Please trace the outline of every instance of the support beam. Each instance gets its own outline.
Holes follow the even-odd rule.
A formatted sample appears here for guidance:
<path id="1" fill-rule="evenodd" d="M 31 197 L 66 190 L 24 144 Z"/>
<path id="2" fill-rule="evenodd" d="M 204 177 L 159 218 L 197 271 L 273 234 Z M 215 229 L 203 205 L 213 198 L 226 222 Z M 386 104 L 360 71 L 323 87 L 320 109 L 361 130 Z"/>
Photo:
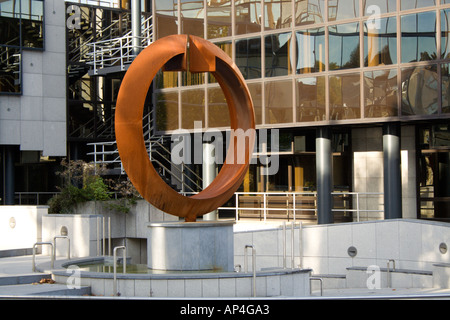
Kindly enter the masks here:
<path id="1" fill-rule="evenodd" d="M 214 143 L 210 142 L 203 142 L 203 152 L 202 173 L 203 189 L 205 189 L 212 183 L 216 176 L 216 167 L 215 152 L 215 148 Z M 203 216 L 203 221 L 213 221 L 218 220 L 218 213 L 216 209 L 214 212 L 208 213 Z"/>
<path id="2" fill-rule="evenodd" d="M 400 124 L 396 123 L 388 123 L 383 126 L 383 148 L 384 170 L 384 195 L 385 219 L 397 219 L 402 218 L 402 195 L 401 172 L 401 162 L 400 141 L 401 131 Z"/>
<path id="3" fill-rule="evenodd" d="M 317 186 L 317 206 L 318 224 L 330 224 L 334 222 L 332 210 L 333 203 L 332 198 L 332 194 L 333 184 L 332 180 L 333 176 L 332 165 L 332 150 L 331 145 L 332 135 L 331 128 L 327 127 L 317 128 L 316 135 L 316 164 Z"/>

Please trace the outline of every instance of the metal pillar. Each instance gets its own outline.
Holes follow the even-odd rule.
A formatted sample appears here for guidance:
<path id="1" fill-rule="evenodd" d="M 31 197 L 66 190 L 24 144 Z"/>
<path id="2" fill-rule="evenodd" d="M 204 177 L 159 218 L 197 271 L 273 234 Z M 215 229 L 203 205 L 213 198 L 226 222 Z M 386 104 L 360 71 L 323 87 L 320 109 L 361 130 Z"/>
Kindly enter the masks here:
<path id="1" fill-rule="evenodd" d="M 132 0 L 131 4 L 132 24 L 132 37 L 133 54 L 137 56 L 140 52 L 141 42 L 141 23 L 142 25 L 141 18 L 141 1 L 139 0 Z"/>
<path id="2" fill-rule="evenodd" d="M 15 171 L 14 162 L 15 146 L 4 146 L 4 201 L 4 205 L 15 205 Z"/>
<path id="3" fill-rule="evenodd" d="M 210 142 L 203 142 L 203 156 L 202 169 L 203 179 L 202 177 L 203 185 L 203 189 L 206 189 L 212 182 L 216 176 L 215 148 L 214 144 Z M 204 221 L 213 221 L 217 220 L 217 210 L 212 212 L 204 215 L 203 218 Z"/>
<path id="4" fill-rule="evenodd" d="M 400 125 L 397 123 L 388 123 L 383 126 L 383 148 L 384 170 L 384 193 L 385 219 L 395 219 L 402 218 L 402 195 L 401 172 L 400 133 Z"/>
<path id="5" fill-rule="evenodd" d="M 331 143 L 332 135 L 331 128 L 324 127 L 322 128 L 318 128 L 316 132 L 316 164 L 317 186 L 317 206 L 318 224 L 330 224 L 334 222 L 332 211 L 332 194 L 333 184 L 332 180 L 333 176 L 332 163 L 332 152 Z"/>

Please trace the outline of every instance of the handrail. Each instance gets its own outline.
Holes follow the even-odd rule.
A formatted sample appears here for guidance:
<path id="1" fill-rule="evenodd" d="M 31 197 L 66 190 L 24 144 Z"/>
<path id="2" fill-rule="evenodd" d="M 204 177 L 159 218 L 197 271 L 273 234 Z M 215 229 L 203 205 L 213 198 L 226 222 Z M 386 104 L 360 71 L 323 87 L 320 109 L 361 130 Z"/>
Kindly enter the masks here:
<path id="1" fill-rule="evenodd" d="M 393 267 L 392 271 L 395 271 L 395 260 L 391 259 L 389 259 L 387 263 L 387 287 L 390 288 L 391 288 L 392 284 L 392 280 L 391 278 L 392 276 L 390 272 L 390 265 L 391 261 L 393 263 Z"/>
<path id="2" fill-rule="evenodd" d="M 33 245 L 32 266 L 32 271 L 35 272 L 36 272 L 36 265 L 35 260 L 36 250 L 36 246 L 41 245 L 49 245 L 52 247 L 51 262 L 51 267 L 53 270 L 54 266 L 54 261 L 53 250 L 53 246 L 54 246 L 52 242 L 38 242 Z"/>
<path id="3" fill-rule="evenodd" d="M 67 239 L 68 241 L 68 250 L 67 259 L 71 260 L 70 259 L 70 238 L 67 236 L 55 236 L 53 239 L 54 246 L 53 247 L 53 254 L 54 258 L 52 259 L 56 260 L 56 239 Z"/>
<path id="4" fill-rule="evenodd" d="M 117 290 L 117 255 L 117 250 L 122 249 L 123 251 L 123 272 L 125 275 L 126 271 L 126 246 L 117 246 L 119 247 L 115 247 L 113 251 L 113 272 L 114 272 L 113 276 L 114 280 L 113 285 L 113 294 L 117 296 L 120 296 L 120 294 Z"/>
<path id="5" fill-rule="evenodd" d="M 310 277 L 310 293 L 312 293 L 311 282 L 312 281 L 319 281 L 320 283 L 320 296 L 323 296 L 323 279 L 319 277 Z"/>
<path id="6" fill-rule="evenodd" d="M 248 261 L 247 249 L 251 248 L 252 250 L 252 271 L 253 269 L 252 291 L 253 297 L 256 297 L 256 250 L 254 246 L 255 245 L 245 245 L 244 252 L 244 272 L 248 272 Z"/>

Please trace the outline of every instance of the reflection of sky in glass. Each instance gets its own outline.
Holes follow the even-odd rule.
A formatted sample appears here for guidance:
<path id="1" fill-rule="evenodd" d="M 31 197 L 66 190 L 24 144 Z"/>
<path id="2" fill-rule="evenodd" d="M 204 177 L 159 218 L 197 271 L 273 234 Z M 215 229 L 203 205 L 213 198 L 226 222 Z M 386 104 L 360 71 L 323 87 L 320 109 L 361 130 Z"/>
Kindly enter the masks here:
<path id="1" fill-rule="evenodd" d="M 362 2 L 364 3 L 365 1 L 365 8 L 364 6 L 365 16 L 369 16 L 373 14 L 374 13 L 369 10 L 368 10 L 370 6 L 377 6 L 381 13 L 395 12 L 397 9 L 397 4 L 396 0 L 366 0 Z M 407 1 L 411 2 L 411 0 Z"/>
<path id="2" fill-rule="evenodd" d="M 401 40 L 402 48 L 402 62 L 407 62 L 429 60 L 432 58 L 436 58 L 436 16 L 434 12 L 428 12 L 424 13 L 414 14 L 403 16 L 401 17 L 402 42 Z"/>
<path id="3" fill-rule="evenodd" d="M 298 49 L 297 65 L 297 69 L 312 68 L 316 65 L 316 62 L 320 63 L 324 63 L 325 45 L 325 37 L 324 35 L 325 31 L 323 27 L 318 29 L 310 29 L 304 32 L 298 32 L 296 33 Z"/>
<path id="4" fill-rule="evenodd" d="M 359 67 L 359 61 L 358 65 L 354 65 L 356 61 L 351 62 L 352 56 L 356 56 L 355 52 L 359 47 L 359 23 L 351 23 L 329 27 L 329 49 L 330 53 L 329 57 L 330 63 L 330 69 L 337 69 L 344 68 L 346 65 L 351 64 L 350 68 L 351 67 Z"/>
<path id="5" fill-rule="evenodd" d="M 401 9 L 404 10 L 419 8 L 431 6 L 435 6 L 436 4 L 436 0 L 402 0 L 401 3 Z"/>

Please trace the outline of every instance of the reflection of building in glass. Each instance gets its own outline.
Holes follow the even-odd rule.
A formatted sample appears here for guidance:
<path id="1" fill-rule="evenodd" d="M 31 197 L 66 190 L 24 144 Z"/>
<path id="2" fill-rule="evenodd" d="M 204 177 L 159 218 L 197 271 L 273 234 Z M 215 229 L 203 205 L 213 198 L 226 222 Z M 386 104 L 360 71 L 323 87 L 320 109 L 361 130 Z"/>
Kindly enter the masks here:
<path id="1" fill-rule="evenodd" d="M 360 209 L 383 211 L 389 216 L 449 219 L 450 195 L 448 168 L 450 164 L 450 67 L 450 1 L 363 0 L 141 0 L 141 49 L 156 39 L 175 34 L 190 34 L 210 40 L 225 51 L 238 66 L 247 82 L 255 107 L 257 129 L 279 129 L 279 174 L 264 177 L 261 163 L 252 165 L 241 188 L 242 192 L 318 192 L 318 198 L 304 199 L 305 203 L 321 202 L 331 206 L 333 202 L 320 193 L 324 186 L 338 192 L 355 192 L 361 196 Z M 7 181 L 8 157 L 15 155 L 17 181 L 15 191 L 53 191 L 54 178 L 42 179 L 43 174 L 54 177 L 52 164 L 65 155 L 72 159 L 92 160 L 93 143 L 114 155 L 114 108 L 122 77 L 133 58 L 131 0 L 83 0 L 63 3 L 58 0 L 0 0 L 0 143 L 2 147 L 3 181 Z M 166 161 L 170 146 L 170 134 L 179 129 L 194 130 L 200 121 L 204 129 L 216 128 L 226 133 L 229 123 L 228 111 L 222 90 L 212 74 L 196 74 L 188 72 L 159 72 L 150 88 L 143 118 L 143 134 L 147 136 L 153 160 L 170 184 L 179 189 L 186 184 L 185 191 L 197 191 L 202 172 L 201 166 L 193 165 L 182 169 L 192 171 L 182 175 L 179 168 Z M 356 208 L 355 195 L 334 197 L 334 206 Z M 258 145 L 257 156 L 263 156 L 272 146 L 269 142 Z M 332 157 L 333 171 L 325 172 L 320 163 Z M 248 194 L 244 204 L 261 204 L 260 198 Z M 356 219 L 350 211 L 334 215 L 339 219 Z M 79 9 L 79 24 L 65 24 L 78 13 L 72 6 Z M 323 221 L 329 221 L 331 210 L 317 213 Z M 399 154 L 401 166 L 388 158 L 388 154 Z M 393 137 L 401 141 L 398 148 L 385 142 Z M 367 217 L 381 218 L 380 212 L 365 211 Z M 305 209 L 303 217 L 317 217 L 314 212 Z M 294 205 L 290 199 L 286 205 L 290 208 Z M 385 196 L 366 196 L 380 193 Z M 323 140 L 330 148 L 323 148 Z M 3 182 L 3 196 L 7 190 Z"/>

